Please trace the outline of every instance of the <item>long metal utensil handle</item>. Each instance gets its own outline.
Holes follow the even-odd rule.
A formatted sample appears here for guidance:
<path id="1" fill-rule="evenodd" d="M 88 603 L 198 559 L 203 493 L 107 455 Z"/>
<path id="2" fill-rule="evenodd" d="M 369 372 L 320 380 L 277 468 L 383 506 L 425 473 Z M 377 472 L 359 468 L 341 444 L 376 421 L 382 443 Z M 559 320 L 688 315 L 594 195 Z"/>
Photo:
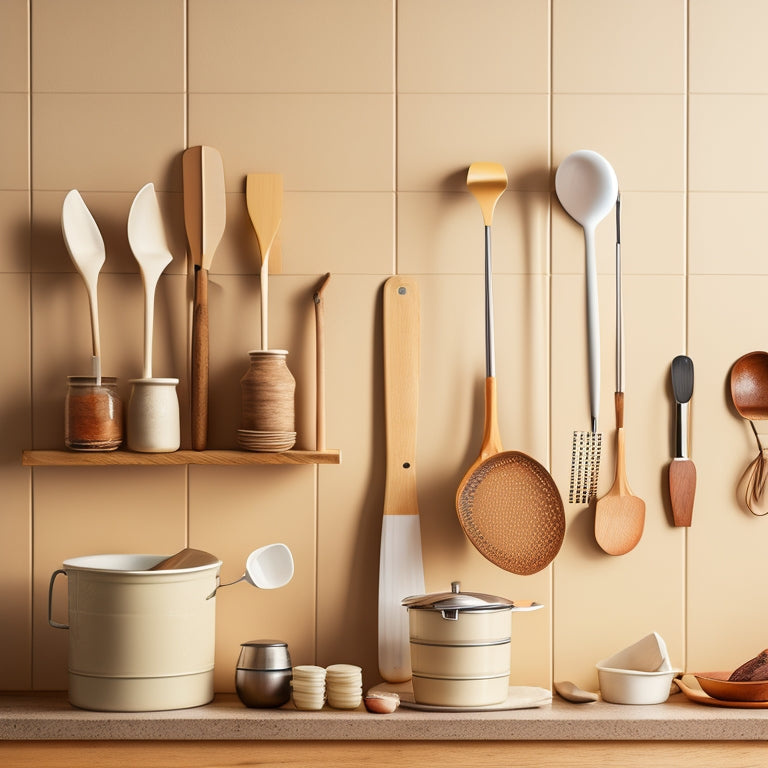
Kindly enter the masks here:
<path id="1" fill-rule="evenodd" d="M 586 259 L 585 273 L 586 281 L 588 356 L 590 409 L 592 423 L 591 428 L 593 433 L 597 433 L 600 399 L 600 347 L 598 294 L 594 228 L 584 227 Z"/>
<path id="2" fill-rule="evenodd" d="M 418 412 L 419 348 L 419 315 L 420 311 L 418 285 L 412 279 L 396 276 L 386 281 L 383 298 L 386 452 L 386 474 L 379 574 L 378 637 L 379 672 L 385 681 L 392 682 L 406 682 L 411 676 L 408 616 L 402 601 L 405 597 L 425 593 L 415 466 L 416 433 Z"/>
<path id="3" fill-rule="evenodd" d="M 486 378 L 495 377 L 495 349 L 493 307 L 492 270 L 491 241 L 491 225 L 485 225 L 485 272 L 484 276 L 485 288 L 485 330 L 486 352 Z"/>
<path id="4" fill-rule="evenodd" d="M 624 392 L 625 368 L 624 345 L 623 304 L 620 223 L 620 213 L 621 201 L 619 192 L 616 202 L 616 244 L 615 261 L 616 283 L 616 392 Z"/>

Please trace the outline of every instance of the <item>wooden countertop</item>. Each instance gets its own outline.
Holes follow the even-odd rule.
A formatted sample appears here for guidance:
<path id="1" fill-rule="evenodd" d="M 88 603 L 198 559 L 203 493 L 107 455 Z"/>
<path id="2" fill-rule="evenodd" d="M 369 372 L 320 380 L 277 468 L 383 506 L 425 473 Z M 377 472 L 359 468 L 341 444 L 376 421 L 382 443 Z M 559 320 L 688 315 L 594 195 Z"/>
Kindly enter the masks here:
<path id="1" fill-rule="evenodd" d="M 390 715 L 369 714 L 363 707 L 351 711 L 326 708 L 317 712 L 301 712 L 289 705 L 275 710 L 245 708 L 234 695 L 218 695 L 212 704 L 191 709 L 143 713 L 109 713 L 80 710 L 70 706 L 65 693 L 0 694 L 0 741 L 245 741 L 249 740 L 302 741 L 489 741 L 768 741 L 768 709 L 742 709 L 706 706 L 689 701 L 681 694 L 674 695 L 664 704 L 645 706 L 614 705 L 600 701 L 586 704 L 572 704 L 555 695 L 552 703 L 538 708 L 503 711 L 462 713 L 425 712 L 402 708 Z"/>

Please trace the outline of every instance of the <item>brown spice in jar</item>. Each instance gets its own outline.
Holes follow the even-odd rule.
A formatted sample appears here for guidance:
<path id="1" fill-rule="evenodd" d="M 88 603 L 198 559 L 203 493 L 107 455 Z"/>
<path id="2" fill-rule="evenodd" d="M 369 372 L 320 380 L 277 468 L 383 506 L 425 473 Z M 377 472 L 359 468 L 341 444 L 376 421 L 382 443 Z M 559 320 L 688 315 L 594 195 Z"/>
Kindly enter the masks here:
<path id="1" fill-rule="evenodd" d="M 117 394 L 94 386 L 84 388 L 81 393 L 74 389 L 68 393 L 66 408 L 66 446 L 76 450 L 115 450 L 123 440 L 123 424 L 122 404 Z"/>

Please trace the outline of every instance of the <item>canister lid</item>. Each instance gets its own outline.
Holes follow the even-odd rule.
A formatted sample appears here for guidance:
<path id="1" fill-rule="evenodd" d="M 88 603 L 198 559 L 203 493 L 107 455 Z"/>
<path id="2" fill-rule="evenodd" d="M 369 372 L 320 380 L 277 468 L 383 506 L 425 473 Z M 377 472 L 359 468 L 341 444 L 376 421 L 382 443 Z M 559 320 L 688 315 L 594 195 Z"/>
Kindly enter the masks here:
<path id="1" fill-rule="evenodd" d="M 241 644 L 241 650 L 237 665 L 238 669 L 273 670 L 287 669 L 291 667 L 291 661 L 286 642 L 280 640 L 260 639 L 245 642 Z"/>
<path id="2" fill-rule="evenodd" d="M 506 598 L 475 592 L 460 592 L 460 582 L 454 581 L 451 585 L 451 591 L 424 595 L 413 596 L 403 599 L 402 604 L 408 608 L 441 611 L 481 611 L 511 609 L 516 603 Z"/>

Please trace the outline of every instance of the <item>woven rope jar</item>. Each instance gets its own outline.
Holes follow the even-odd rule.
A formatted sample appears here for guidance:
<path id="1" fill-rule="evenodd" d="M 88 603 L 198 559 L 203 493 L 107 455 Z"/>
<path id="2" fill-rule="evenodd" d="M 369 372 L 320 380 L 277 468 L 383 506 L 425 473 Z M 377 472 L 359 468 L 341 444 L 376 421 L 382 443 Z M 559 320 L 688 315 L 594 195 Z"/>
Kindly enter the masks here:
<path id="1" fill-rule="evenodd" d="M 295 428 L 295 380 L 287 365 L 287 350 L 257 350 L 249 352 L 250 366 L 241 380 L 242 400 L 241 429 L 247 430 L 277 432 L 293 432 Z"/>

